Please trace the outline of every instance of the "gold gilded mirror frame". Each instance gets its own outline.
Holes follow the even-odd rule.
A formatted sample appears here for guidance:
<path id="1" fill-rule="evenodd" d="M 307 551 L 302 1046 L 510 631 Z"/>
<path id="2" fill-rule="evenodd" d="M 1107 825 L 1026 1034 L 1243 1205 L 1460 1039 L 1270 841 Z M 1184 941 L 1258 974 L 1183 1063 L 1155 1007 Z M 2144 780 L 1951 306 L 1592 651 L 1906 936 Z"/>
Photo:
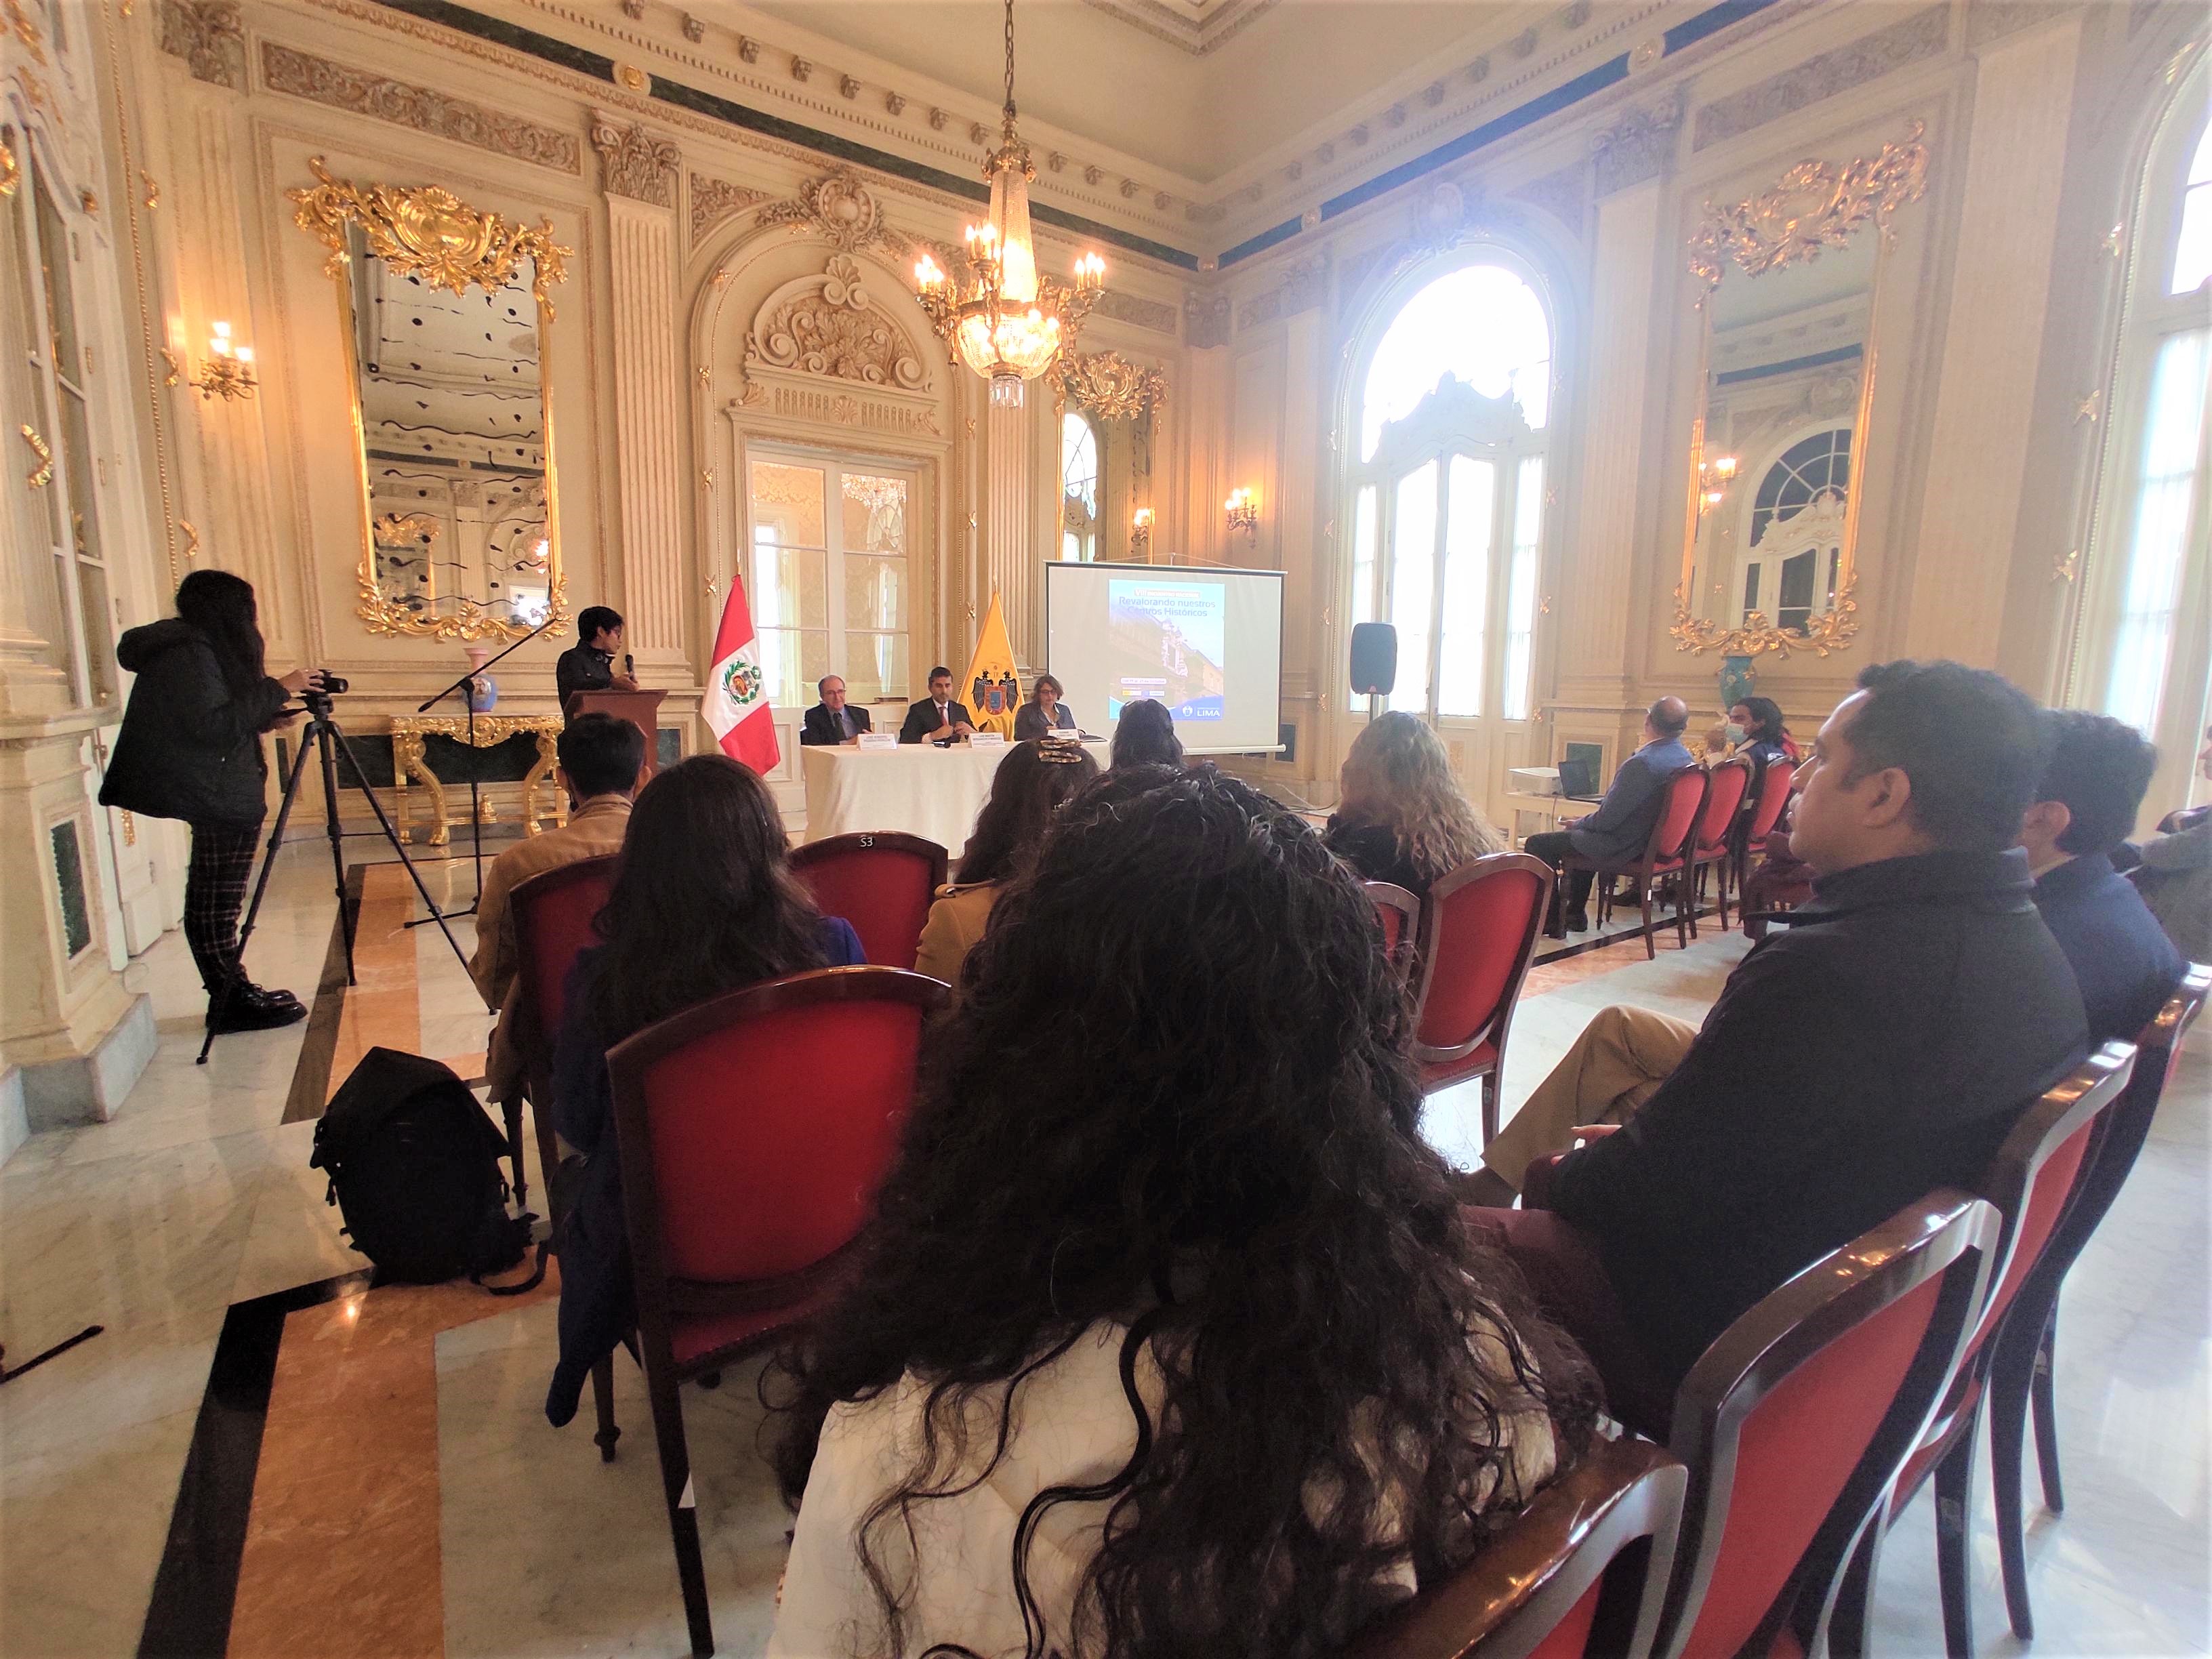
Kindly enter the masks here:
<path id="1" fill-rule="evenodd" d="M 356 361 L 349 231 L 357 231 L 366 250 L 399 273 L 460 295 L 472 285 L 495 290 L 508 286 L 524 261 L 531 262 L 531 290 L 538 306 L 540 416 L 544 448 L 549 634 L 565 635 L 569 617 L 557 521 L 552 397 L 542 327 L 556 315 L 551 288 L 566 279 L 565 261 L 574 251 L 555 241 L 550 220 L 531 228 L 471 209 L 443 188 L 361 185 L 332 178 L 320 155 L 307 162 L 317 185 L 287 191 L 295 223 L 331 251 L 324 269 L 337 287 L 362 513 L 362 558 L 357 569 L 359 617 L 376 636 L 418 635 L 442 640 L 519 639 L 532 632 L 532 624 L 497 616 L 475 599 L 459 595 L 453 612 L 428 616 L 385 594 L 380 583 L 359 365 Z"/>
<path id="2" fill-rule="evenodd" d="M 1131 431 L 1147 458 L 1143 476 L 1149 480 L 1150 422 L 1152 414 L 1167 402 L 1167 379 L 1160 368 L 1140 365 L 1109 350 L 1093 353 L 1063 351 L 1046 373 L 1054 392 L 1055 433 L 1070 404 L 1096 422 L 1132 422 Z M 1152 505 L 1137 500 L 1133 454 L 1128 500 L 1116 515 L 1120 535 L 1131 536 L 1134 511 Z M 1054 556 L 1057 558 L 1066 529 L 1066 498 L 1061 481 L 1056 478 Z M 1109 460 L 1103 428 L 1093 427 L 1102 444 L 1098 458 L 1103 530 Z M 1146 520 L 1144 562 L 1150 562 L 1150 520 Z M 1137 549 L 1127 547 L 1122 556 L 1137 559 Z M 1103 536 L 1098 544 L 1098 557 L 1108 552 Z M 1056 436 L 1053 453 L 1057 458 L 1060 446 Z"/>
<path id="3" fill-rule="evenodd" d="M 1879 155 L 1838 167 L 1815 160 L 1801 161 L 1759 196 L 1724 207 L 1710 202 L 1688 243 L 1688 269 L 1697 282 L 1698 327 L 1698 400 L 1692 433 L 1682 562 L 1670 635 L 1680 652 L 1787 659 L 1793 651 L 1808 650 L 1823 658 L 1849 645 L 1858 632 L 1856 559 L 1876 364 L 1875 327 L 1883 273 L 1896 236 L 1892 221 L 1897 210 L 1924 195 L 1929 158 L 1923 122 L 1915 120 L 1899 142 L 1885 143 Z M 1748 611 L 1737 628 L 1693 615 L 1691 604 L 1703 494 L 1713 330 L 1710 301 L 1731 262 L 1747 278 L 1816 259 L 1826 251 L 1842 248 L 1871 223 L 1878 240 L 1863 371 L 1854 422 L 1855 470 L 1846 497 L 1839 572 L 1831 605 L 1799 628 L 1779 628 L 1758 609 Z"/>

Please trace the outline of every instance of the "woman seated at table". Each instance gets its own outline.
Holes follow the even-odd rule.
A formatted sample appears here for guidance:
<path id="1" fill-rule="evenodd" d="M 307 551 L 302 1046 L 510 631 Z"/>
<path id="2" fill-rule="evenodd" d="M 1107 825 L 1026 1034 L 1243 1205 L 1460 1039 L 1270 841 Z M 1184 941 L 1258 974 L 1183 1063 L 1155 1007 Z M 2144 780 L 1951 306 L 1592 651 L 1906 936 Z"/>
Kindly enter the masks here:
<path id="1" fill-rule="evenodd" d="M 1078 729 L 1078 722 L 1063 702 L 1063 688 L 1054 676 L 1040 673 L 1034 681 L 1030 697 L 1017 713 L 1013 736 L 1018 742 L 1042 738 L 1054 731 L 1073 732 Z"/>
<path id="2" fill-rule="evenodd" d="M 946 981 L 959 996 L 961 965 L 981 935 L 992 908 L 1009 882 L 1032 865 L 1058 808 L 1099 774 L 1096 761 L 1079 744 L 1060 737 L 1018 744 L 1001 760 L 994 775 L 991 794 L 980 812 L 959 867 L 957 882 L 940 888 L 919 939 L 915 970 Z"/>
<path id="3" fill-rule="evenodd" d="M 784 826 L 768 788 L 753 771 L 720 753 L 695 757 L 659 774 L 635 799 L 606 905 L 593 924 L 601 944 L 580 951 L 564 983 L 566 1016 L 556 1037 L 551 1109 L 554 1127 L 586 1163 L 562 1243 L 558 1358 L 544 1409 L 556 1427 L 573 1417 L 585 1376 L 634 1323 L 633 1288 L 617 1151 L 607 1051 L 641 1028 L 726 992 L 802 970 L 865 963 L 859 939 L 845 919 L 822 916 L 787 868 Z"/>
<path id="4" fill-rule="evenodd" d="M 1393 711 L 1371 721 L 1353 740 L 1340 769 L 1339 807 L 1324 831 L 1327 844 L 1364 879 L 1389 882 L 1424 897 L 1432 883 L 1465 862 L 1504 848 L 1504 837 L 1469 804 L 1453 777 L 1444 747 L 1428 725 L 1410 714 Z"/>
<path id="5" fill-rule="evenodd" d="M 783 1417 L 775 1468 L 798 1516 L 769 1656 L 955 1654 L 1241 1659 L 1333 1652 L 1362 1623 L 1477 1553 L 1589 1443 L 1595 1412 L 1586 1364 L 1541 1318 L 1518 1277 L 1462 1228 L 1449 1169 L 1419 1135 L 1420 1087 L 1407 1054 L 1409 1012 L 1358 883 L 1297 816 L 1215 770 L 1144 768 L 1106 776 L 1066 807 L 1030 874 L 1006 892 L 972 962 L 962 1017 L 944 1025 L 845 1292 L 763 1384 Z"/>
<path id="6" fill-rule="evenodd" d="M 1145 697 L 1124 706 L 1119 717 L 1109 751 L 1109 769 L 1117 771 L 1137 766 L 1162 764 L 1180 768 L 1184 764 L 1183 749 L 1173 726 L 1172 716 L 1165 703 Z"/>

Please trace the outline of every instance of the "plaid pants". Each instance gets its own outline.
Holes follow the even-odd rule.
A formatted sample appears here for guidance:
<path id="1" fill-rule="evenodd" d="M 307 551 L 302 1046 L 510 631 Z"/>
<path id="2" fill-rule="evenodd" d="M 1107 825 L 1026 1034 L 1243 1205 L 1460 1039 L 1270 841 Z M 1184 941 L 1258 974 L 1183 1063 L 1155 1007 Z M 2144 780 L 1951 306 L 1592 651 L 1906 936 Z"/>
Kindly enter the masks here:
<path id="1" fill-rule="evenodd" d="M 261 820 L 247 823 L 193 822 L 182 926 L 208 994 L 214 996 L 240 963 L 240 951 L 236 928 L 246 896 L 261 829 Z"/>

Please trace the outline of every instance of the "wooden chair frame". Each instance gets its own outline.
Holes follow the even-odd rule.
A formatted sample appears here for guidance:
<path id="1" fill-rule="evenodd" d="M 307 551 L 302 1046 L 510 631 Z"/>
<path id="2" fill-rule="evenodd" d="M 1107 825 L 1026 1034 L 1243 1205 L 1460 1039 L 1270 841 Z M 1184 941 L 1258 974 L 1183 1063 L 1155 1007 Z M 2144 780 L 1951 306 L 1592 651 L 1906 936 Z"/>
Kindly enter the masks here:
<path id="1" fill-rule="evenodd" d="M 2033 1615 L 2027 1580 L 2022 1457 L 2025 1427 L 2032 1408 L 2045 1507 L 2056 1515 L 2063 1510 L 2063 1500 L 2057 1453 L 2054 1389 L 2056 1310 L 2064 1279 L 2118 1195 L 2147 1137 L 2183 1042 L 2212 993 L 2212 966 L 2191 964 L 2179 988 L 2137 1037 L 2135 1070 L 2119 1100 L 2107 1113 L 2067 1208 L 2033 1270 L 2022 1282 L 1995 1340 L 1987 1389 L 1996 1525 L 2008 1618 L 2014 1632 L 2022 1642 L 2033 1639 Z"/>
<path id="2" fill-rule="evenodd" d="M 788 854 L 788 867 L 803 885 L 806 884 L 805 872 L 809 866 L 854 851 L 885 851 L 910 854 L 929 861 L 928 893 L 933 898 L 947 882 L 951 861 L 945 848 L 923 836 L 900 831 L 876 830 L 851 832 L 793 847 Z M 912 968 L 911 957 L 904 964 L 872 964 Z"/>
<path id="3" fill-rule="evenodd" d="M 936 980 L 905 969 L 866 966 L 812 970 L 730 992 L 647 1027 L 617 1044 L 608 1054 L 628 1231 L 633 1258 L 641 1356 L 655 1427 L 666 1505 L 694 1655 L 705 1659 L 714 1649 L 679 1385 L 783 1340 L 802 1321 L 807 1304 L 834 1282 L 848 1253 L 843 1247 L 797 1273 L 763 1280 L 713 1284 L 674 1279 L 667 1272 L 658 1186 L 651 1152 L 645 1079 L 653 1064 L 696 1041 L 761 1016 L 843 1003 L 886 1002 L 915 1007 L 925 1021 L 949 1002 L 949 989 Z M 789 1307 L 793 1317 L 680 1363 L 672 1352 L 674 1316 L 759 1311 Z"/>
<path id="4" fill-rule="evenodd" d="M 1585 1652 L 1608 1659 L 1645 1659 L 1650 1652 L 1670 1576 L 1687 1471 L 1669 1452 L 1644 1440 L 1626 1437 L 1596 1442 L 1581 1462 L 1539 1493 L 1511 1525 L 1450 1577 L 1379 1620 L 1351 1644 L 1346 1659 L 1528 1659 L 1601 1582 L 1599 1610 Z"/>
<path id="5" fill-rule="evenodd" d="M 1416 1034 L 1433 984 L 1439 955 L 1437 948 L 1448 896 L 1476 882 L 1516 872 L 1535 875 L 1541 882 L 1541 897 L 1534 907 L 1495 1007 L 1467 1040 L 1449 1046 L 1431 1046 L 1414 1037 L 1412 1057 L 1422 1066 L 1447 1066 L 1472 1055 L 1486 1042 L 1493 1047 L 1494 1058 L 1487 1066 L 1459 1069 L 1430 1087 L 1430 1092 L 1480 1077 L 1484 1143 L 1498 1133 L 1502 1072 L 1512 1018 L 1549 910 L 1556 897 L 1557 874 L 1548 864 L 1529 854 L 1505 852 L 1484 855 L 1455 869 L 1434 883 L 1420 908 L 1413 1003 Z"/>
<path id="6" fill-rule="evenodd" d="M 1709 769 L 1706 794 L 1699 807 L 1684 855 L 1691 875 L 1692 896 L 1690 928 L 1692 938 L 1698 936 L 1697 902 L 1701 899 L 1705 871 L 1710 867 L 1714 872 L 1720 928 L 1724 934 L 1729 929 L 1729 890 L 1737 857 L 1736 846 L 1741 826 L 1741 812 L 1759 780 L 1751 760 L 1740 756 L 1720 763 Z M 1717 781 L 1722 773 L 1745 773 L 1745 787 L 1717 841 L 1709 847 L 1699 837 L 1707 812 L 1718 792 Z"/>
<path id="7" fill-rule="evenodd" d="M 1880 1514 L 1883 1494 L 1931 1417 L 1959 1360 L 1990 1270 L 2000 1218 L 1986 1201 L 1957 1190 L 1940 1189 L 1808 1267 L 1765 1297 L 1716 1339 L 1686 1376 L 1676 1397 L 1669 1441 L 1690 1474 L 1674 1575 L 1656 1654 L 1678 1659 L 1692 1633 L 1723 1544 L 1742 1428 L 1753 1410 L 1800 1365 L 1838 1338 L 1939 1275 L 1944 1279 L 1936 1314 L 1895 1401 L 1808 1550 L 1741 1651 L 1764 1655 L 1792 1616 L 1818 1630 L 1827 1620 L 1854 1546 Z"/>
<path id="8" fill-rule="evenodd" d="M 1399 915 L 1399 929 L 1395 945 L 1387 951 L 1387 957 L 1401 981 L 1409 981 L 1417 954 L 1418 936 L 1424 906 L 1419 897 L 1406 888 L 1389 882 L 1369 880 L 1361 884 L 1378 912 L 1388 910 Z"/>
<path id="9" fill-rule="evenodd" d="M 1710 777 L 1704 769 L 1692 763 L 1662 779 L 1660 810 L 1641 856 L 1632 861 L 1595 860 L 1569 853 L 1561 872 L 1582 870 L 1592 872 L 1598 895 L 1599 912 L 1595 925 L 1601 932 L 1611 909 L 1611 878 L 1623 874 L 1635 877 L 1643 918 L 1641 934 L 1647 949 L 1647 959 L 1656 959 L 1655 924 L 1652 915 L 1654 884 L 1662 875 L 1674 878 L 1678 947 L 1686 949 L 1690 940 L 1688 912 L 1692 903 L 1688 854 L 1702 816 L 1705 795 L 1710 789 Z M 1698 779 L 1699 798 L 1681 840 L 1671 848 L 1662 845 L 1666 826 L 1668 799 L 1677 782 L 1693 771 Z M 1660 872 L 1655 866 L 1678 858 L 1681 862 L 1677 869 Z"/>
<path id="10" fill-rule="evenodd" d="M 1978 1194 L 2000 1218 L 1990 1271 L 1965 1332 L 1968 1352 L 1921 1432 L 1909 1443 L 1896 1475 L 1918 1463 L 1910 1484 L 1896 1477 L 1879 1511 L 1879 1524 L 1868 1527 L 1860 1539 L 1830 1636 L 1836 1659 L 1862 1655 L 1882 1535 L 1931 1475 L 1936 1482 L 1938 1569 L 1947 1649 L 1951 1659 L 1972 1659 L 1969 1559 L 1975 1448 L 1997 1333 L 1983 1328 L 2010 1310 L 1994 1309 L 2018 1247 L 2021 1222 L 2043 1165 L 2073 1136 L 2103 1115 L 2126 1088 L 2136 1059 L 2130 1045 L 2108 1042 L 2030 1106 L 2007 1135 L 1978 1186 Z M 2081 1167 L 2086 1171 L 2096 1149 L 2093 1144 Z"/>
<path id="11" fill-rule="evenodd" d="M 525 1095 L 531 1105 L 549 1224 L 550 1252 L 557 1257 L 565 1235 L 566 1213 L 556 1175 L 561 1160 L 551 1119 L 551 1065 L 556 1033 L 545 1028 L 532 992 L 530 967 L 540 952 L 531 920 L 536 901 L 570 886 L 611 876 L 618 855 L 606 854 L 576 860 L 535 876 L 515 886 L 509 896 L 509 914 L 516 933 L 518 969 L 521 991 L 514 1006 L 514 1039 L 525 1061 Z M 596 1424 L 594 1440 L 603 1462 L 613 1460 L 620 1431 L 612 1414 L 613 1361 L 610 1354 L 593 1366 L 591 1376 Z M 517 1171 L 517 1205 L 522 1204 L 520 1101 L 504 1102 L 512 1158 Z"/>

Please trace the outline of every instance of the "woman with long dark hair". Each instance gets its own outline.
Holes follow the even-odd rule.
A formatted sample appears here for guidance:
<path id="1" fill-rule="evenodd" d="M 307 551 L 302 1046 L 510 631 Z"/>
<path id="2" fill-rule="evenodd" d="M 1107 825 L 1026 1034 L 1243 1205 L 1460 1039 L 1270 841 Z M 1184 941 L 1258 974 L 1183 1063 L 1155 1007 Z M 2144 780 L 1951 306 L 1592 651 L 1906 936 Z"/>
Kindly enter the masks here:
<path id="1" fill-rule="evenodd" d="M 182 819 L 192 830 L 182 928 L 210 1000 L 209 1022 L 216 1024 L 216 1004 L 222 1000 L 222 1031 L 268 1029 L 301 1020 L 307 1012 L 290 991 L 260 988 L 244 978 L 237 928 L 266 805 L 267 767 L 260 737 L 288 722 L 287 698 L 322 683 L 319 671 L 296 670 L 280 678 L 268 676 L 252 586 L 228 572 L 204 568 L 186 576 L 174 596 L 178 617 L 128 629 L 118 641 L 117 661 L 137 676 L 100 795 L 104 805 L 153 817 Z M 234 977 L 227 1001 L 221 993 Z"/>
<path id="2" fill-rule="evenodd" d="M 1030 699 L 1017 714 L 1014 733 L 1017 742 L 1042 738 L 1057 732 L 1075 732 L 1079 725 L 1064 702 L 1064 690 L 1060 682 L 1049 673 L 1041 673 L 1035 678 Z"/>
<path id="3" fill-rule="evenodd" d="M 994 775 L 991 794 L 980 812 L 959 867 L 958 881 L 939 889 L 920 937 L 915 969 L 951 984 L 958 995 L 961 965 L 982 933 L 991 909 L 1007 884 L 1033 860 L 1058 808 L 1099 774 L 1096 762 L 1079 743 L 1060 738 L 1018 744 L 1007 751 Z"/>
<path id="4" fill-rule="evenodd" d="M 1736 701 L 1728 710 L 1727 733 L 1740 752 L 1752 757 L 1763 766 L 1778 761 L 1794 766 L 1801 757 L 1797 744 L 1788 732 L 1781 709 L 1773 700 L 1759 696 L 1747 696 Z"/>
<path id="5" fill-rule="evenodd" d="M 1406 1000 L 1373 941 L 1371 908 L 1354 878 L 1298 817 L 1211 769 L 1115 771 L 1064 807 L 1034 869 L 1006 890 L 971 962 L 962 1017 L 943 1026 L 848 1291 L 763 1385 L 785 1420 L 775 1466 L 799 1519 L 770 1655 L 1057 1655 L 1067 1659 L 1290 1659 L 1329 1652 L 1376 1612 L 1461 1565 L 1585 1443 L 1595 1411 L 1585 1364 L 1537 1315 L 1514 1270 L 1462 1231 L 1449 1170 L 1422 1139 Z"/>
<path id="6" fill-rule="evenodd" d="M 565 1018 L 555 1041 L 552 1121 L 562 1136 L 586 1162 L 562 1249 L 559 1358 L 545 1408 L 556 1427 L 573 1417 L 584 1377 L 630 1328 L 634 1309 L 606 1053 L 644 1026 L 731 990 L 805 969 L 860 964 L 866 957 L 849 922 L 820 915 L 789 869 L 785 831 L 770 792 L 754 772 L 720 753 L 696 756 L 657 775 L 635 798 L 606 904 L 593 924 L 602 944 L 580 952 L 564 985 Z"/>
<path id="7" fill-rule="evenodd" d="M 1184 751 L 1174 728 L 1172 716 L 1165 703 L 1143 697 L 1124 707 L 1118 719 L 1109 752 L 1109 770 L 1157 764 L 1180 767 L 1184 764 Z"/>
<path id="8" fill-rule="evenodd" d="M 1432 729 L 1412 714 L 1392 710 L 1364 726 L 1350 746 L 1340 770 L 1340 803 L 1323 835 L 1329 847 L 1365 879 L 1390 882 L 1424 897 L 1433 882 L 1473 859 L 1506 849 L 1504 839 L 1469 803 L 1450 770 L 1449 755 Z"/>

